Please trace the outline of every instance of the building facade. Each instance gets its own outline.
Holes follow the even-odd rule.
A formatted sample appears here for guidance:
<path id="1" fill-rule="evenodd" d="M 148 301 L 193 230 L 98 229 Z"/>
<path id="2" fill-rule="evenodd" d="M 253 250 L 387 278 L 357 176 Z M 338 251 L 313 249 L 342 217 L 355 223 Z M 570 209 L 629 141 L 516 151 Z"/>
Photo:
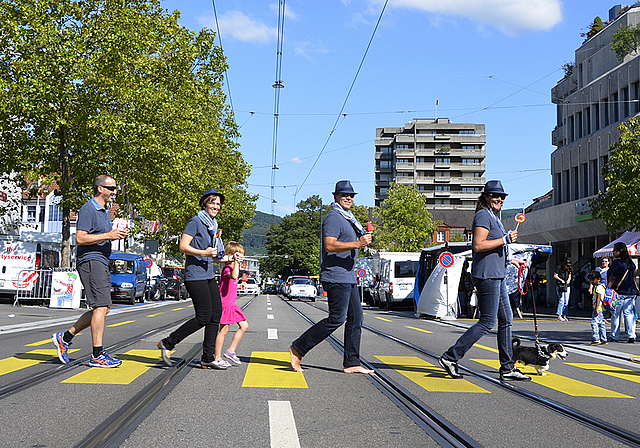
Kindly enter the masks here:
<path id="1" fill-rule="evenodd" d="M 416 119 L 402 127 L 377 128 L 375 144 L 375 203 L 377 207 L 387 198 L 387 192 L 391 182 L 406 185 L 412 185 L 425 194 L 428 207 L 432 209 L 449 209 L 470 210 L 475 209 L 476 200 L 485 183 L 485 126 L 480 124 L 455 124 L 445 117 L 437 119 Z"/>
<path id="2" fill-rule="evenodd" d="M 550 262 L 552 268 L 564 258 L 570 259 L 575 267 L 586 270 L 596 266 L 591 254 L 615 238 L 619 234 L 608 234 L 603 221 L 594 220 L 587 201 L 604 188 L 601 169 L 608 161 L 609 149 L 619 138 L 618 124 L 640 113 L 640 55 L 630 54 L 619 60 L 611 47 L 614 33 L 621 27 L 629 25 L 634 26 L 640 23 L 640 7 L 625 7 L 618 5 L 609 10 L 609 20 L 604 28 L 589 37 L 575 52 L 575 63 L 567 68 L 566 75 L 551 91 L 552 102 L 557 105 L 557 124 L 552 133 L 552 144 L 557 147 L 551 155 L 552 192 L 536 200 L 527 210 L 527 221 L 519 228 L 519 241 L 540 244 L 552 244 L 554 255 Z M 550 289 L 554 282 L 549 282 Z"/>

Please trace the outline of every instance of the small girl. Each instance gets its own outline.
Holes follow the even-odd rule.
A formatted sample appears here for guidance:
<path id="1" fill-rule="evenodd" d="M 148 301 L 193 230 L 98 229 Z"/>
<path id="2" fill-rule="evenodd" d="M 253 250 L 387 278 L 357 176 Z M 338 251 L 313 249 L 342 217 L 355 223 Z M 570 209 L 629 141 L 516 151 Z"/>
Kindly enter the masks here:
<path id="1" fill-rule="evenodd" d="M 240 365 L 241 361 L 236 354 L 236 350 L 238 345 L 248 328 L 248 323 L 241 309 L 236 303 L 240 263 L 235 260 L 239 257 L 234 257 L 232 261 L 226 262 L 220 277 L 220 291 L 222 302 L 222 313 L 220 321 L 220 329 L 216 338 L 215 351 L 215 358 L 220 360 L 225 337 L 228 333 L 229 325 L 238 323 L 239 328 L 235 333 L 229 348 L 225 351 L 224 356 L 236 365 Z M 232 254 L 240 253 L 244 256 L 245 252 L 245 248 L 240 244 L 231 240 L 225 246 L 225 254 Z"/>

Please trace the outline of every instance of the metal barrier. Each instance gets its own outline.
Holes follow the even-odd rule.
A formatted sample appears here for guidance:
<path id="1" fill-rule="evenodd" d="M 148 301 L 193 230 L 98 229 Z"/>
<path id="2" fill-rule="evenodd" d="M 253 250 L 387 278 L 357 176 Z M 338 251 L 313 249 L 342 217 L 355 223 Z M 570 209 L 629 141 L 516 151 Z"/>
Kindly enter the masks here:
<path id="1" fill-rule="evenodd" d="M 14 285 L 16 288 L 16 292 L 13 306 L 20 306 L 21 302 L 28 301 L 38 301 L 42 303 L 48 302 L 49 306 L 64 308 L 72 308 L 74 295 L 81 292 L 74 292 L 74 288 L 81 288 L 78 274 L 74 269 L 68 268 L 54 268 L 52 269 L 42 269 L 36 270 L 32 269 L 19 271 L 18 278 Z M 79 308 L 79 300 L 76 300 Z"/>

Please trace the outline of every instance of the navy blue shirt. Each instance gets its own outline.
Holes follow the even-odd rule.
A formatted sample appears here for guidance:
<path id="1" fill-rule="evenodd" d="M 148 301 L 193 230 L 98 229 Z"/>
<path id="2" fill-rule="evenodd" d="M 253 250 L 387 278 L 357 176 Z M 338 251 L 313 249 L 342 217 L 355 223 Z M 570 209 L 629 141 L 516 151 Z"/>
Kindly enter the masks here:
<path id="1" fill-rule="evenodd" d="M 213 258 L 209 257 L 186 255 L 185 268 L 185 281 L 189 281 L 208 280 L 214 277 Z M 199 250 L 204 250 L 211 246 L 211 239 L 206 226 L 205 226 L 197 215 L 189 220 L 183 233 L 193 237 L 190 246 Z"/>
<path id="2" fill-rule="evenodd" d="M 501 279 L 505 277 L 506 273 L 507 257 L 506 250 L 508 249 L 505 244 L 489 251 L 481 252 L 472 251 L 473 260 L 472 267 L 472 276 L 481 279 Z M 475 214 L 472 226 L 472 231 L 474 236 L 476 227 L 482 227 L 489 230 L 486 240 L 494 240 L 503 238 L 506 234 L 504 228 L 496 215 L 484 207 Z"/>
<path id="3" fill-rule="evenodd" d="M 357 235 L 351 223 L 335 210 L 330 210 L 324 218 L 322 225 L 322 246 L 323 256 L 322 263 L 320 267 L 320 282 L 356 284 L 356 278 L 355 266 L 357 258 L 357 249 L 350 250 L 342 252 L 326 252 L 324 245 L 324 237 L 333 237 L 342 242 L 352 242 L 358 240 Z"/>
<path id="4" fill-rule="evenodd" d="M 635 265 L 631 262 L 629 270 L 627 273 L 628 266 L 626 262 L 621 259 L 614 259 L 607 272 L 607 277 L 609 278 L 616 277 L 612 285 L 616 292 L 621 295 L 637 295 L 637 290 L 635 284 Z"/>
<path id="5" fill-rule="evenodd" d="M 100 205 L 94 197 L 88 202 L 82 206 L 78 213 L 76 228 L 77 231 L 85 231 L 89 234 L 101 234 L 110 232 L 112 229 L 112 223 L 109 209 Z M 77 245 L 77 264 L 91 260 L 99 261 L 109 266 L 109 257 L 111 253 L 111 240 L 106 240 L 101 242 L 88 245 Z"/>

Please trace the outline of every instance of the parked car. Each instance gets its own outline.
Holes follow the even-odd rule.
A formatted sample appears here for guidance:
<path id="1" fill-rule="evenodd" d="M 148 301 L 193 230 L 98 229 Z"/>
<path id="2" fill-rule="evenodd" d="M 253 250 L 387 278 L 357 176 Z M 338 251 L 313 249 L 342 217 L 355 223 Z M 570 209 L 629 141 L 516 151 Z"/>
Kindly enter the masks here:
<path id="1" fill-rule="evenodd" d="M 401 306 L 406 307 L 413 307 L 414 286 L 419 263 L 420 253 L 387 253 L 381 252 L 380 273 L 380 280 L 377 286 L 380 303 L 379 307 L 384 307 L 388 310 Z"/>
<path id="2" fill-rule="evenodd" d="M 170 297 L 176 300 L 185 299 L 189 296 L 184 283 L 184 268 L 180 267 L 163 267 L 163 275 L 167 280 L 165 292 L 165 297 Z"/>
<path id="3" fill-rule="evenodd" d="M 282 289 L 282 293 L 285 297 L 289 297 L 290 287 L 295 279 L 311 279 L 307 276 L 289 276 L 285 282 L 284 281 Z"/>
<path id="4" fill-rule="evenodd" d="M 308 278 L 295 278 L 289 287 L 288 298 L 289 300 L 294 299 L 298 299 L 307 298 L 314 302 L 317 295 L 317 290 L 312 280 Z"/>
<path id="5" fill-rule="evenodd" d="M 252 295 L 256 296 L 260 294 L 260 289 L 258 284 L 255 278 L 250 277 L 244 282 L 239 283 L 238 288 L 238 295 Z"/>
<path id="6" fill-rule="evenodd" d="M 136 301 L 144 302 L 147 284 L 147 273 L 144 265 L 142 256 L 128 253 L 112 252 L 110 256 L 111 290 L 111 297 L 113 301 L 125 301 L 134 305 Z"/>

